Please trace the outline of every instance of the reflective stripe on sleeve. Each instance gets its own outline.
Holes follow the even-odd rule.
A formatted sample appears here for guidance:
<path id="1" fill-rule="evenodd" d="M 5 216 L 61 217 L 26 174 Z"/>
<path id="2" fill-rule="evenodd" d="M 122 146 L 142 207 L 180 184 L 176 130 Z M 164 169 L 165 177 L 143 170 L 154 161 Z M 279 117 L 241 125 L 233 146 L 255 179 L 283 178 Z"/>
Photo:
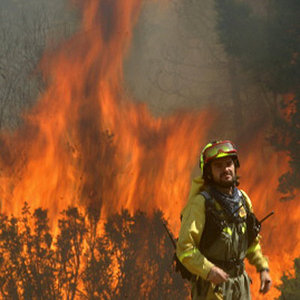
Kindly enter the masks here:
<path id="1" fill-rule="evenodd" d="M 179 261 L 182 263 L 183 259 L 187 257 L 191 257 L 191 256 L 198 251 L 196 250 L 198 249 L 194 248 L 193 249 L 182 253 L 180 256 L 178 256 Z"/>
<path id="2" fill-rule="evenodd" d="M 249 248 L 248 247 L 247 254 L 248 254 L 252 253 L 258 250 L 261 250 L 260 244 L 258 243 L 257 243 L 253 245 Z"/>

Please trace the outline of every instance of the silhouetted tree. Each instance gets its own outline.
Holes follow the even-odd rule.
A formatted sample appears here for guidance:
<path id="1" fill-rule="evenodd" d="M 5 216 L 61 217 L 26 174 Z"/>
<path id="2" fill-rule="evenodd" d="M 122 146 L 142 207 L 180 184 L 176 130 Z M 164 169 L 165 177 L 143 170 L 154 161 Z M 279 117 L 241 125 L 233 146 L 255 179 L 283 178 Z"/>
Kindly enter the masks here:
<path id="1" fill-rule="evenodd" d="M 86 299 L 92 300 L 105 299 L 184 299 L 187 295 L 187 289 L 179 275 L 173 272 L 172 263 L 174 249 L 163 227 L 164 220 L 161 211 L 156 211 L 150 216 L 139 211 L 132 215 L 126 210 L 111 216 L 104 223 L 99 221 L 99 213 L 88 209 L 86 214 L 81 213 L 77 207 L 70 207 L 62 212 L 61 217 L 58 221 L 58 233 L 56 237 L 51 236 L 48 223 L 47 211 L 39 208 L 31 215 L 29 207 L 25 202 L 21 217 L 17 218 L 0 215 L 0 294 L 3 299 Z"/>
<path id="2" fill-rule="evenodd" d="M 101 299 L 111 299 L 110 296 L 114 278 L 111 266 L 113 262 L 113 256 L 111 251 L 110 242 L 107 237 L 103 235 L 101 236 L 97 235 L 99 227 L 99 215 L 98 211 L 89 206 L 88 211 L 89 220 L 88 231 L 86 237 L 87 247 L 84 256 L 85 267 L 82 273 L 82 279 L 84 287 L 84 298 L 92 300 Z"/>
<path id="3" fill-rule="evenodd" d="M 58 295 L 56 291 L 55 274 L 55 265 L 54 252 L 51 248 L 52 238 L 49 232 L 47 213 L 45 210 L 37 209 L 31 217 L 28 205 L 25 203 L 22 213 L 22 218 L 19 220 L 13 217 L 9 218 L 1 214 L 0 243 L 1 266 L 0 264 L 1 282 L 0 294 L 5 298 L 19 299 L 37 299 L 48 298 L 57 299 Z"/>
<path id="4" fill-rule="evenodd" d="M 56 248 L 57 246 L 56 256 L 57 254 L 58 272 L 59 290 L 63 289 L 66 299 L 75 299 L 76 293 L 78 286 L 78 282 L 80 279 L 80 269 L 81 267 L 85 235 L 87 230 L 84 216 L 74 207 L 70 207 L 62 213 L 63 217 L 58 221 L 58 225 L 60 232 L 57 237 Z"/>
<path id="5" fill-rule="evenodd" d="M 218 15 L 218 30 L 221 41 L 228 56 L 234 59 L 252 81 L 261 86 L 262 94 L 268 93 L 269 109 L 272 117 L 274 133 L 270 138 L 271 143 L 279 149 L 288 151 L 291 159 L 290 163 L 291 171 L 283 175 L 280 179 L 279 190 L 284 193 L 293 193 L 294 188 L 300 188 L 300 92 L 300 60 L 299 56 L 300 40 L 300 27 L 299 22 L 300 2 L 293 0 L 268 0 L 268 8 L 265 16 L 255 14 L 247 2 L 232 0 L 215 0 L 216 8 Z M 293 94 L 293 100 L 289 104 L 292 108 L 288 120 L 281 117 L 278 98 L 282 99 L 280 103 L 283 108 L 287 105 L 286 94 Z"/>
<path id="6" fill-rule="evenodd" d="M 161 211 L 154 212 L 152 216 L 148 216 L 144 213 L 139 211 L 133 216 L 123 210 L 121 215 L 115 215 L 109 218 L 105 226 L 107 235 L 111 241 L 118 260 L 119 269 L 117 275 L 118 283 L 115 292 L 112 296 L 113 299 L 184 299 L 187 295 L 187 290 L 182 279 L 172 270 L 172 262 L 174 251 L 173 247 L 163 227 L 164 220 Z"/>
<path id="7" fill-rule="evenodd" d="M 282 284 L 277 287 L 281 292 L 281 296 L 277 299 L 282 300 L 296 300 L 300 298 L 300 258 L 298 258 L 294 260 L 295 275 L 291 277 L 291 274 L 285 274 L 281 277 L 282 283 Z"/>

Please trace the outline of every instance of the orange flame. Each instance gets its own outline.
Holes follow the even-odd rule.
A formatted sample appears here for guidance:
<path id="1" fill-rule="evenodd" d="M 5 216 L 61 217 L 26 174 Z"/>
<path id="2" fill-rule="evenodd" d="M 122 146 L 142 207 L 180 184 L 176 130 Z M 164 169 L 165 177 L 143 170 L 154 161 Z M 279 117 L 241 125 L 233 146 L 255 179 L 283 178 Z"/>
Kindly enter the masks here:
<path id="1" fill-rule="evenodd" d="M 123 59 L 128 49 L 132 34 L 132 30 L 141 8 L 141 0 L 99 1 L 87 0 L 82 2 L 82 29 L 54 53 L 46 53 L 41 64 L 44 75 L 48 80 L 48 87 L 33 110 L 24 117 L 24 126 L 13 134 L 3 133 L 1 137 L 1 169 L 0 196 L 3 212 L 18 215 L 25 200 L 34 208 L 39 207 L 48 208 L 50 217 L 54 225 L 59 212 L 69 205 L 90 205 L 98 209 L 103 218 L 125 207 L 132 212 L 138 209 L 151 213 L 154 209 L 161 208 L 175 233 L 179 228 L 179 214 L 185 203 L 190 181 L 190 175 L 199 154 L 199 146 L 205 144 L 208 130 L 213 120 L 209 112 L 198 112 L 192 113 L 182 112 L 166 118 L 153 118 L 145 105 L 132 103 L 125 95 L 123 88 Z M 276 285 L 283 271 L 291 268 L 293 258 L 299 255 L 299 226 L 297 222 L 298 209 L 295 200 L 284 203 L 279 201 L 280 196 L 275 190 L 278 178 L 288 167 L 287 157 L 275 154 L 270 151 L 257 160 L 257 152 L 244 151 L 250 155 L 241 160 L 243 167 L 241 174 L 245 178 L 244 185 L 252 200 L 258 216 L 262 216 L 274 209 L 277 215 L 263 225 L 264 248 L 270 259 L 272 274 Z M 261 143 L 248 149 L 264 149 Z M 279 295 L 274 288 L 271 293 L 272 298 Z M 253 291 L 258 290 L 256 281 Z"/>
<path id="2" fill-rule="evenodd" d="M 297 204 L 300 192 L 296 191 L 294 200 L 285 201 L 281 201 L 282 195 L 276 189 L 278 182 L 278 178 L 289 169 L 288 165 L 289 159 L 287 153 L 276 153 L 263 142 L 263 135 L 256 137 L 255 142 L 247 144 L 248 150 L 244 151 L 247 156 L 241 158 L 242 169 L 241 170 L 241 188 L 245 190 L 249 195 L 252 201 L 256 215 L 260 220 L 271 211 L 275 212 L 274 216 L 264 222 L 262 226 L 262 246 L 264 254 L 268 256 L 270 265 L 271 274 L 273 281 L 273 286 L 281 284 L 280 279 L 284 272 L 292 270 L 293 264 L 293 260 L 300 255 L 300 243 L 299 216 L 300 210 Z M 253 268 L 250 268 L 250 274 L 254 282 L 252 289 L 254 299 L 274 299 L 280 295 L 279 291 L 273 287 L 267 295 L 263 296 L 258 294 L 259 286 L 259 276 Z"/>
<path id="3" fill-rule="evenodd" d="M 205 136 L 211 121 L 207 112 L 197 113 L 179 113 L 165 119 L 152 117 L 145 106 L 132 103 L 126 97 L 122 87 L 123 67 L 123 59 L 131 39 L 132 28 L 137 18 L 141 4 L 141 0 L 122 1 L 86 1 L 82 3 L 83 15 L 82 30 L 54 53 L 46 53 L 41 64 L 44 75 L 48 80 L 48 87 L 33 110 L 25 116 L 24 126 L 12 135 L 2 134 L 2 166 L 1 188 L 2 210 L 16 215 L 20 213 L 23 201 L 27 201 L 33 207 L 41 206 L 49 209 L 51 220 L 55 220 L 58 213 L 69 205 L 80 204 L 91 205 L 101 210 L 102 217 L 123 207 L 132 211 L 142 209 L 149 212 L 156 208 L 161 208 L 171 220 L 177 219 L 182 205 L 174 205 L 184 201 L 188 189 L 190 173 L 195 163 L 200 143 Z"/>

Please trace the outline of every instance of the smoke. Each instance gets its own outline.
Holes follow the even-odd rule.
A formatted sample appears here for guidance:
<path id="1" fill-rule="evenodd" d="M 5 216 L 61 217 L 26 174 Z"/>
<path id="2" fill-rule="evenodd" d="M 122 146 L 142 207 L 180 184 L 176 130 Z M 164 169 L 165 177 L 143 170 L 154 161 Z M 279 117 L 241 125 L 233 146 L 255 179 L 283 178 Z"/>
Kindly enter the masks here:
<path id="1" fill-rule="evenodd" d="M 161 8 L 162 4 L 158 2 L 145 2 L 139 21 L 136 27 L 129 57 L 125 63 L 125 78 L 129 90 L 138 101 L 146 101 L 155 115 L 165 115 L 179 109 L 199 109 L 210 104 L 230 104 L 230 99 L 228 85 L 228 76 L 226 72 L 226 58 L 218 42 L 215 30 L 215 21 L 213 1 L 208 1 L 201 3 L 194 1 L 172 1 Z"/>
<path id="2" fill-rule="evenodd" d="M 0 1 L 0 38 L 1 42 L 0 49 L 0 129 L 14 129 L 22 124 L 21 116 L 25 110 L 34 105 L 38 96 L 44 90 L 44 84 L 39 73 L 39 62 L 46 48 L 55 47 L 63 40 L 74 32 L 77 27 L 77 11 L 69 9 L 68 5 L 69 1 L 39 1 L 30 0 L 26 1 Z"/>
<path id="3" fill-rule="evenodd" d="M 166 3 L 158 1 L 144 1 L 142 11 L 135 29 L 132 43 L 125 62 L 125 83 L 129 96 L 137 101 L 146 102 L 155 116 L 168 115 L 177 110 L 197 110 L 208 106 L 214 106 L 221 114 L 219 121 L 215 125 L 211 135 L 213 139 L 224 136 L 237 139 L 254 124 L 253 120 L 254 116 L 258 124 L 263 118 L 263 113 L 270 111 L 264 106 L 262 110 L 262 97 L 260 89 L 251 83 L 244 74 L 238 70 L 239 108 L 234 98 L 232 84 L 233 79 L 230 72 L 230 61 L 227 56 L 220 41 L 217 30 L 217 17 L 214 0 L 202 2 L 191 0 L 187 1 L 173 0 Z M 39 77 L 31 76 L 28 83 L 28 77 L 34 71 L 45 48 L 51 42 L 58 41 L 74 32 L 78 26 L 75 9 L 71 10 L 68 1 L 39 1 L 38 5 L 34 0 L 22 4 L 17 2 L 5 1 L 0 3 L 2 10 L 7 12 L 7 17 L 1 19 L 14 29 L 13 35 L 26 37 L 23 42 L 19 42 L 18 49 L 22 49 L 31 54 L 30 63 L 22 73 L 20 87 L 13 95 L 16 104 L 12 105 L 12 101 L 5 101 L 3 96 L 1 100 L 7 115 L 3 126 L 19 124 L 19 114 L 26 107 L 33 104 L 43 87 Z M 13 55 L 9 64 L 3 72 L 10 74 L 7 69 L 11 70 L 13 66 L 19 66 L 16 72 L 20 73 L 20 69 L 24 69 L 26 62 L 19 59 L 20 55 Z M 110 15 L 113 10 L 114 0 L 109 4 L 102 4 L 101 14 Z M 102 25 L 103 34 L 108 37 L 114 28 L 114 24 L 106 23 Z M 265 13 L 265 6 L 252 0 L 251 4 L 258 14 Z M 36 39 L 30 42 L 28 37 L 35 35 Z M 260 106 L 260 120 L 258 120 L 257 110 Z M 112 18 L 103 18 L 99 15 L 99 19 L 106 20 Z M 237 133 L 237 122 L 239 129 L 242 133 Z M 16 24 L 13 20 L 20 20 Z M 39 33 L 37 27 L 42 29 Z M 12 77 L 16 75 L 13 71 Z"/>
<path id="4" fill-rule="evenodd" d="M 125 78 L 128 91 L 137 101 L 146 102 L 155 116 L 168 115 L 177 110 L 198 110 L 211 105 L 219 112 L 218 119 L 210 133 L 211 139 L 230 138 L 241 144 L 246 133 L 251 136 L 263 128 L 269 128 L 275 110 L 278 106 L 279 98 L 273 102 L 273 97 L 251 78 L 228 56 L 220 39 L 220 33 L 217 27 L 218 17 L 214 1 L 182 1 L 174 0 L 165 5 L 158 2 L 146 1 L 135 29 L 134 36 L 129 55 L 125 63 Z M 264 3 L 250 2 L 258 15 L 264 15 L 266 11 Z M 263 55 L 264 48 L 261 52 L 254 55 Z"/>

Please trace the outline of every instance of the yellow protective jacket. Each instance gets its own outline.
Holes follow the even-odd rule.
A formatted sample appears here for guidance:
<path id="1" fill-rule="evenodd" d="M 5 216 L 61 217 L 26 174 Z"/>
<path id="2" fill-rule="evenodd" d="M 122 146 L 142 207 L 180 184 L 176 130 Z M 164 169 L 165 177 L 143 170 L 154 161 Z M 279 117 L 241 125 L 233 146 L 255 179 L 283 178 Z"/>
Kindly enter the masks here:
<path id="1" fill-rule="evenodd" d="M 213 265 L 200 251 L 198 247 L 200 242 L 205 223 L 205 198 L 199 193 L 203 185 L 203 181 L 199 176 L 193 180 L 188 202 L 182 211 L 182 221 L 176 251 L 177 256 L 184 266 L 192 273 L 204 279 L 206 279 Z M 268 262 L 267 258 L 263 256 L 259 240 L 259 235 L 249 248 L 246 256 L 250 264 L 254 265 L 258 271 L 268 267 Z M 245 197 L 248 206 L 252 211 L 252 205 L 250 199 L 243 190 L 242 192 Z"/>

